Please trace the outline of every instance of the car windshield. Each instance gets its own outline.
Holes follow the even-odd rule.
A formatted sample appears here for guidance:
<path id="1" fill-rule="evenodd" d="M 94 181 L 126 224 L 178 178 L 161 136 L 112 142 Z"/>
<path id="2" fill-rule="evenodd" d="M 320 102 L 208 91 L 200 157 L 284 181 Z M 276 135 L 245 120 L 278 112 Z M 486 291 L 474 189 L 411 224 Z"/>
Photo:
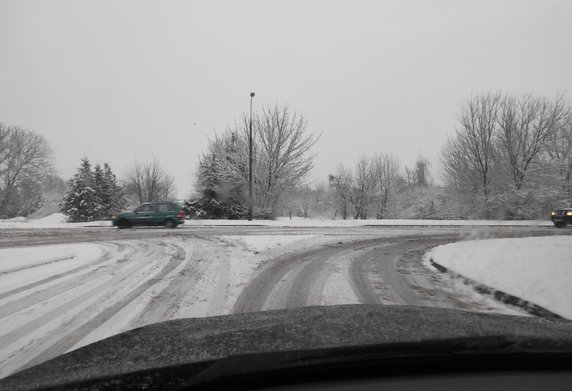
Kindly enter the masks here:
<path id="1" fill-rule="evenodd" d="M 516 315 L 519 323 L 533 318 L 572 319 L 572 211 L 560 207 L 572 204 L 572 2 L 556 0 L 446 1 L 253 0 L 141 1 L 3 0 L 0 4 L 0 380 L 117 334 L 166 321 L 289 310 L 303 318 L 300 308 L 367 304 L 381 307 L 458 310 L 478 314 Z"/>

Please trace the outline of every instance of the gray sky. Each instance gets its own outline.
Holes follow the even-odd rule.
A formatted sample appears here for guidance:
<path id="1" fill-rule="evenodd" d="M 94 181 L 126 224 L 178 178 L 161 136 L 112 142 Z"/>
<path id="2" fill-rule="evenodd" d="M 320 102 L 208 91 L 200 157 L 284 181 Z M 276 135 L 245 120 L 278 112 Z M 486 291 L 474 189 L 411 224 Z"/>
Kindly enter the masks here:
<path id="1" fill-rule="evenodd" d="M 234 122 L 248 108 L 250 91 L 255 91 L 254 110 L 262 105 L 285 104 L 307 116 L 309 129 L 321 134 L 312 179 L 323 180 L 340 164 L 351 165 L 362 155 L 383 152 L 395 153 L 405 165 L 411 165 L 420 153 L 437 164 L 439 152 L 449 134 L 453 133 L 460 104 L 473 93 L 498 89 L 513 93 L 532 92 L 551 96 L 564 91 L 570 101 L 572 86 L 572 1 L 261 1 L 14 1 L 0 0 L 0 121 L 33 129 L 46 137 L 55 152 L 56 167 L 65 178 L 71 176 L 85 154 L 94 162 L 108 162 L 120 177 L 135 158 L 141 161 L 157 156 L 175 177 L 181 197 L 189 192 L 199 153 L 206 148 L 208 136 Z"/>

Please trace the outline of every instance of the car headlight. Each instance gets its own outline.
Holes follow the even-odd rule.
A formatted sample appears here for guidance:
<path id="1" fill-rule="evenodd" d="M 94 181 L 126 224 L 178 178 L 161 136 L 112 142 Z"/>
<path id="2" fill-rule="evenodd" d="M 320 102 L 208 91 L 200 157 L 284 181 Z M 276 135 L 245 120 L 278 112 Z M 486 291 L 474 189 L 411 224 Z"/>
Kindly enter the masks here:
<path id="1" fill-rule="evenodd" d="M 555 216 L 556 214 L 555 210 L 554 212 L 553 210 L 551 213 L 552 216 Z"/>
<path id="2" fill-rule="evenodd" d="M 113 220 L 116 219 L 116 215 L 111 215 L 111 219 Z"/>
<path id="3" fill-rule="evenodd" d="M 572 216 L 572 211 L 569 211 L 565 214 L 568 216 Z"/>

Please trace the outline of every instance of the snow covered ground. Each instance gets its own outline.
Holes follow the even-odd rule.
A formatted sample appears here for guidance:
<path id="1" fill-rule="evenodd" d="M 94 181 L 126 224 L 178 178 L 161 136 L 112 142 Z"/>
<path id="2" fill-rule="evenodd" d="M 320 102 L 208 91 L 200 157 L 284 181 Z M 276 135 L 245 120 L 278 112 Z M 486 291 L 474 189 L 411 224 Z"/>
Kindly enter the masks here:
<path id="1" fill-rule="evenodd" d="M 319 281 L 310 288 L 319 290 L 307 304 L 327 305 L 359 302 L 350 272 L 352 261 L 359 253 L 353 245 L 354 241 L 379 237 L 390 244 L 392 238 L 408 235 L 403 241 L 415 246 L 414 234 L 422 239 L 426 231 L 448 232 L 452 230 L 437 228 L 366 230 L 368 234 L 343 232 L 332 235 L 326 230 L 293 230 L 286 235 L 263 228 L 259 234 L 223 234 L 196 234 L 122 239 L 96 242 L 0 248 L 0 378 L 20 369 L 39 363 L 66 352 L 126 330 L 169 319 L 221 315 L 235 311 L 237 299 L 260 273 L 276 265 L 299 275 L 306 273 Z M 553 282 L 558 288 L 558 298 L 547 298 L 565 308 L 572 291 L 564 286 L 572 279 L 570 268 L 565 269 L 566 256 L 560 249 L 572 254 L 572 244 L 569 237 L 549 238 L 526 238 L 526 244 L 518 243 L 509 248 L 495 245 L 493 253 L 516 253 L 517 267 L 521 273 L 532 267 L 534 258 L 554 270 L 545 274 L 533 270 L 511 279 L 534 287 L 531 295 L 545 294 Z M 484 253 L 483 259 L 467 257 L 469 253 L 482 254 L 496 241 L 481 240 L 459 244 L 468 247 L 442 246 L 432 251 L 435 257 L 465 266 L 475 264 L 478 272 L 494 270 L 488 264 L 492 255 Z M 308 263 L 306 258 L 295 259 L 299 251 L 318 249 L 328 251 L 326 262 Z M 472 275 L 454 264 L 446 266 L 469 277 L 526 299 L 520 292 L 487 281 L 488 276 Z M 300 281 L 285 274 L 277 286 L 286 292 Z M 509 276 L 508 270 L 515 265 L 505 265 L 501 258 L 499 270 L 490 274 Z M 530 300 L 565 316 L 570 313 L 540 301 Z M 53 222 L 57 218 L 49 215 L 43 225 L 62 224 L 67 228 L 70 224 Z M 345 252 L 338 252 L 337 246 L 347 242 Z M 524 279 L 539 276 L 541 281 L 532 283 Z M 284 301 L 285 297 L 276 297 L 276 302 Z M 315 266 L 320 273 L 310 274 Z M 298 263 L 290 269 L 292 259 Z M 519 239 L 502 239 L 511 242 Z M 531 260 L 522 260 L 529 255 Z"/>
<path id="2" fill-rule="evenodd" d="M 49 245 L 0 249 L 0 378 L 20 369 L 42 362 L 63 353 L 127 330 L 157 322 L 171 319 L 229 314 L 236 299 L 258 268 L 278 255 L 332 242 L 338 238 L 319 235 L 294 235 L 222 236 L 202 238 L 196 237 L 122 240 L 105 242 Z"/>
<path id="3" fill-rule="evenodd" d="M 449 244 L 437 247 L 427 254 L 427 258 L 431 258 L 437 263 L 455 272 L 473 280 L 539 305 L 566 318 L 572 319 L 572 236 L 553 236 L 551 237 L 539 237 L 477 240 Z"/>
<path id="4" fill-rule="evenodd" d="M 427 220 L 402 219 L 366 220 L 347 220 L 291 218 L 282 217 L 275 220 L 256 220 L 252 221 L 242 220 L 186 220 L 184 225 L 179 228 L 198 226 L 247 226 L 252 225 L 286 227 L 347 227 L 374 226 L 553 226 L 552 222 L 548 220 Z M 108 227 L 112 224 L 108 221 L 98 221 L 82 223 L 66 223 L 64 214 L 56 213 L 40 219 L 27 219 L 23 216 L 4 220 L 0 220 L 0 229 L 27 228 L 59 228 L 82 227 Z"/>

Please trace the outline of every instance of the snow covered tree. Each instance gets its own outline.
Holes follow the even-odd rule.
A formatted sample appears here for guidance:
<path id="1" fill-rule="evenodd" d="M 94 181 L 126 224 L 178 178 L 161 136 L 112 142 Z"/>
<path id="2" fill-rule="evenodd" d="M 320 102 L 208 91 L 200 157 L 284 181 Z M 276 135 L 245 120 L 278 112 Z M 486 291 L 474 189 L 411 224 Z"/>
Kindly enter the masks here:
<path id="1" fill-rule="evenodd" d="M 518 96 L 487 93 L 471 98 L 462 108 L 459 127 L 453 137 L 449 139 L 441 154 L 443 177 L 448 188 L 455 194 L 463 216 L 475 217 L 520 219 L 545 217 L 550 209 L 568 200 L 571 160 L 569 127 L 571 115 L 570 108 L 562 95 L 552 99 L 531 94 Z"/>
<path id="2" fill-rule="evenodd" d="M 47 142 L 43 137 L 31 131 L 15 126 L 8 126 L 0 122 L 0 218 L 8 218 L 18 216 L 27 215 L 38 209 L 42 201 L 41 192 L 41 182 L 44 177 L 52 172 L 51 157 L 51 152 Z"/>
<path id="3" fill-rule="evenodd" d="M 328 176 L 329 184 L 329 189 L 333 192 L 343 219 L 347 219 L 348 213 L 348 206 L 350 202 L 351 192 L 351 188 L 353 179 L 351 171 L 340 165 L 337 169 L 336 173 Z"/>
<path id="4" fill-rule="evenodd" d="M 489 217 L 489 204 L 494 178 L 500 175 L 496 142 L 499 131 L 498 118 L 503 105 L 503 99 L 500 93 L 490 93 L 474 96 L 463 105 L 459 120 L 460 124 L 454 136 L 449 139 L 441 154 L 441 161 L 443 169 L 443 177 L 448 187 L 464 198 L 469 205 L 467 209 L 482 211 L 483 217 Z"/>
<path id="5" fill-rule="evenodd" d="M 127 207 L 127 202 L 123 188 L 118 183 L 115 175 L 108 164 L 104 162 L 103 171 L 103 180 L 104 186 L 101 195 L 101 197 L 106 208 L 106 216 L 118 213 Z"/>
<path id="6" fill-rule="evenodd" d="M 96 194 L 99 200 L 99 204 L 96 213 L 94 217 L 95 220 L 101 220 L 105 218 L 108 212 L 107 207 L 110 202 L 110 192 L 107 184 L 104 178 L 104 173 L 100 165 L 96 164 L 93 171 L 93 185 Z"/>
<path id="7" fill-rule="evenodd" d="M 386 217 L 389 209 L 389 204 L 397 189 L 397 184 L 400 177 L 400 164 L 397 158 L 393 155 L 379 154 L 373 158 L 372 164 L 375 187 L 377 193 L 374 197 L 374 201 L 376 209 L 376 218 L 381 219 Z M 426 175 L 427 174 L 425 165 L 423 168 L 423 180 L 426 188 L 427 184 Z"/>
<path id="8" fill-rule="evenodd" d="M 101 209 L 101 201 L 97 194 L 95 186 L 95 179 L 91 169 L 91 165 L 87 157 L 84 157 L 78 171 L 67 184 L 67 190 L 64 196 L 64 201 L 61 207 L 61 212 L 68 216 L 68 222 L 83 222 L 95 220 L 98 216 Z"/>
<path id="9" fill-rule="evenodd" d="M 537 158 L 545 149 L 551 137 L 565 124 L 569 114 L 569 110 L 562 95 L 553 100 L 543 97 L 539 97 L 528 94 L 518 98 L 507 96 L 504 101 L 499 116 L 499 123 L 500 129 L 498 138 L 503 160 L 509 168 L 512 181 L 516 190 L 521 190 L 526 183 L 527 175 L 537 167 L 539 162 Z"/>
<path id="10" fill-rule="evenodd" d="M 118 212 L 126 206 L 126 202 L 122 188 L 117 183 L 115 176 L 106 162 L 103 168 L 97 163 L 92 171 L 88 158 L 84 157 L 78 171 L 67 184 L 67 189 L 64 196 L 64 201 L 61 207 L 61 211 L 68 216 L 68 222 L 79 222 L 92 221 L 102 219 L 108 219 L 110 215 Z"/>
<path id="11" fill-rule="evenodd" d="M 317 141 L 317 137 L 307 131 L 306 120 L 302 115 L 290 112 L 287 106 L 276 106 L 263 109 L 261 114 L 253 116 L 253 164 L 254 212 L 260 216 L 276 217 L 283 194 L 294 191 L 304 184 L 304 179 L 312 168 L 313 157 L 310 151 Z M 205 180 L 210 180 L 210 191 L 214 191 L 217 199 L 232 198 L 246 205 L 249 176 L 249 119 L 245 114 L 240 123 L 211 139 L 207 150 L 200 158 L 199 168 L 196 182 L 200 190 L 209 189 Z"/>

